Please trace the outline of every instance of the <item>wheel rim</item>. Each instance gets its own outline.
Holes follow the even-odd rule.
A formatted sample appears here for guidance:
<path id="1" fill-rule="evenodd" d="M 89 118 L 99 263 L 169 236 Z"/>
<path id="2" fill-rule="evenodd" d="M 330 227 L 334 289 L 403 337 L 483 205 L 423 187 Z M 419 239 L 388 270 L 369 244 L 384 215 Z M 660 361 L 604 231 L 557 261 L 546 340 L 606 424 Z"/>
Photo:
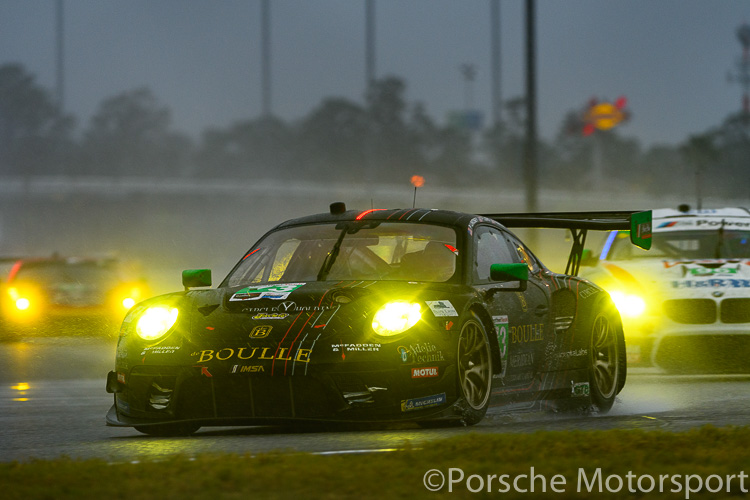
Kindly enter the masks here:
<path id="1" fill-rule="evenodd" d="M 616 332 L 607 318 L 603 316 L 599 316 L 594 323 L 592 343 L 593 371 L 593 379 L 600 393 L 606 398 L 611 397 L 614 393 L 616 389 L 617 378 L 619 370 Z"/>
<path id="2" fill-rule="evenodd" d="M 488 400 L 490 392 L 490 364 L 489 351 L 483 330 L 477 322 L 472 320 L 465 323 L 462 329 L 458 347 L 458 359 L 459 381 L 463 395 L 467 403 L 474 409 L 480 410 Z"/>

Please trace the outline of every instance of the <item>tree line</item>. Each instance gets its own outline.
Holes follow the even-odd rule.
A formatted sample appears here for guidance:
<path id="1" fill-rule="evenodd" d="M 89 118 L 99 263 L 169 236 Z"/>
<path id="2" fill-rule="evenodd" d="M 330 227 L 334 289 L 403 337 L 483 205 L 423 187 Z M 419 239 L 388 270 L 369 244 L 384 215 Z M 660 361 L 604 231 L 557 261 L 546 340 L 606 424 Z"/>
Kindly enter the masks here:
<path id="1" fill-rule="evenodd" d="M 20 63 L 0 65 L 0 176 L 62 175 L 71 176 L 135 176 L 197 178 L 315 180 L 405 182 L 414 174 L 425 176 L 431 184 L 450 186 L 483 185 L 521 189 L 526 120 L 522 96 L 504 102 L 504 122 L 478 133 L 453 125 L 441 125 L 431 118 L 422 103 L 405 101 L 406 82 L 395 76 L 374 81 L 362 103 L 335 97 L 324 99 L 303 118 L 291 124 L 274 116 L 262 116 L 203 131 L 198 141 L 172 128 L 170 112 L 147 87 L 126 91 L 102 101 L 80 133 L 76 117 L 61 112 L 50 95 Z M 582 135 L 581 110 L 571 110 L 562 120 L 555 138 L 538 144 L 539 186 L 585 191 L 593 188 L 593 169 L 602 168 L 606 182 L 619 191 L 627 189 L 656 194 L 667 192 L 709 196 L 745 197 L 750 186 L 750 128 L 746 114 L 729 115 L 724 122 L 684 140 L 683 144 L 642 147 L 638 140 L 622 136 L 618 130 L 598 131 L 589 136 Z"/>

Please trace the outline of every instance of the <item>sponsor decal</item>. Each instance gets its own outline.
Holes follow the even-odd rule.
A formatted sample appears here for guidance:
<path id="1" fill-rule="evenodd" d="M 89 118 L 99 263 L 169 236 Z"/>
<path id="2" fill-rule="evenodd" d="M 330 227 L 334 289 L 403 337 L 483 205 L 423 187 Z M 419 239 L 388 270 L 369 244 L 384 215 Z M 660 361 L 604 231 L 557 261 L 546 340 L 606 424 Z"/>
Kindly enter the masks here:
<path id="1" fill-rule="evenodd" d="M 286 313 L 258 313 L 251 318 L 257 320 L 281 320 L 286 318 L 290 315 Z"/>
<path id="2" fill-rule="evenodd" d="M 508 375 L 504 378 L 504 382 L 509 383 L 522 383 L 532 381 L 534 378 L 534 371 L 526 371 L 528 372 L 516 373 L 512 373 Z"/>
<path id="3" fill-rule="evenodd" d="M 287 284 L 249 286 L 238 291 L 228 300 L 233 301 L 239 301 L 258 300 L 264 298 L 276 300 L 285 300 L 295 290 L 306 283 L 285 283 Z"/>
<path id="4" fill-rule="evenodd" d="M 746 228 L 750 227 L 750 222 L 733 221 L 725 219 L 719 220 L 696 220 L 695 226 L 699 228 L 702 227 L 731 227 Z"/>
<path id="5" fill-rule="evenodd" d="M 408 363 L 409 357 L 409 353 L 408 349 L 402 346 L 399 346 L 398 349 L 402 363 Z"/>
<path id="6" fill-rule="evenodd" d="M 130 413 L 130 407 L 128 403 L 118 398 L 116 400 L 116 405 L 119 410 L 121 410 L 126 413 Z"/>
<path id="7" fill-rule="evenodd" d="M 126 382 L 125 374 L 120 372 L 117 372 L 117 381 L 123 384 L 127 383 Z"/>
<path id="8" fill-rule="evenodd" d="M 400 356 L 402 363 L 407 364 L 418 363 L 416 364 L 436 362 L 445 360 L 443 352 L 435 345 L 427 342 L 423 343 L 412 344 L 407 347 L 405 346 L 398 346 L 397 350 Z"/>
<path id="9" fill-rule="evenodd" d="M 401 403 L 401 408 L 402 412 L 406 412 L 439 406 L 445 403 L 447 398 L 445 392 L 440 394 L 418 398 L 402 400 Z"/>
<path id="10" fill-rule="evenodd" d="M 728 264 L 738 264 L 743 263 L 746 265 L 750 265 L 750 261 L 742 261 L 742 259 L 704 259 L 700 260 L 674 260 L 676 261 L 664 260 L 663 263 L 664 267 L 668 269 L 680 265 L 693 265 L 712 266 Z"/>
<path id="11" fill-rule="evenodd" d="M 745 228 L 750 227 L 750 222 L 746 222 L 738 220 L 733 220 L 725 218 L 721 218 L 717 217 L 716 219 L 699 219 L 685 220 L 662 222 L 656 229 L 669 228 L 677 226 L 694 226 L 697 228 L 715 228 L 726 227 Z"/>
<path id="12" fill-rule="evenodd" d="M 571 381 L 571 392 L 572 396 L 590 396 L 590 387 L 589 382 L 573 383 L 575 382 Z"/>
<path id="13" fill-rule="evenodd" d="M 141 355 L 144 355 L 148 353 L 153 354 L 172 354 L 176 352 L 180 349 L 180 346 L 152 346 L 150 347 L 146 347 L 142 349 Z"/>
<path id="14" fill-rule="evenodd" d="M 523 312 L 527 312 L 528 310 L 528 305 L 524 294 L 520 292 L 515 292 L 515 293 L 519 300 Z"/>
<path id="15" fill-rule="evenodd" d="M 657 225 L 657 229 L 672 227 L 678 224 L 678 221 L 672 221 L 668 222 L 664 222 L 658 226 Z"/>
<path id="16" fill-rule="evenodd" d="M 532 353 L 523 353 L 519 354 L 510 356 L 509 363 L 510 367 L 516 368 L 530 366 L 534 365 L 534 358 Z"/>
<path id="17" fill-rule="evenodd" d="M 651 222 L 645 222 L 637 225 L 636 230 L 636 234 L 638 238 L 642 238 L 644 239 L 652 237 L 652 226 Z"/>
<path id="18" fill-rule="evenodd" d="M 425 378 L 429 378 L 438 377 L 438 367 L 421 367 L 419 368 L 415 367 L 411 369 L 411 379 Z"/>
<path id="19" fill-rule="evenodd" d="M 440 300 L 438 301 L 424 301 L 428 306 L 436 317 L 458 316 L 457 311 L 449 300 Z"/>
<path id="20" fill-rule="evenodd" d="M 511 343 L 524 343 L 544 340 L 543 333 L 544 323 L 539 323 L 537 324 L 523 325 L 510 328 Z"/>
<path id="21" fill-rule="evenodd" d="M 324 306 L 298 306 L 294 301 L 285 301 L 277 306 L 253 307 L 242 307 L 242 313 L 274 313 L 276 312 L 281 313 L 308 312 L 327 311 L 336 307 Z"/>
<path id="22" fill-rule="evenodd" d="M 680 289 L 687 288 L 710 288 L 714 287 L 727 288 L 750 288 L 750 279 L 708 279 L 706 280 L 692 280 L 672 281 L 672 288 Z"/>
<path id="23" fill-rule="evenodd" d="M 596 294 L 600 292 L 600 289 L 593 287 L 589 287 L 579 292 L 579 297 L 580 299 L 584 299 Z"/>
<path id="24" fill-rule="evenodd" d="M 264 338 L 268 336 L 272 330 L 272 326 L 268 325 L 260 325 L 253 328 L 250 333 L 249 338 Z"/>
<path id="25" fill-rule="evenodd" d="M 331 344 L 331 348 L 333 352 L 379 352 L 382 344 L 370 343 L 340 343 L 338 344 Z"/>
<path id="26" fill-rule="evenodd" d="M 218 350 L 206 349 L 192 353 L 191 356 L 198 356 L 198 364 L 215 360 L 221 361 L 234 360 L 267 360 L 271 361 L 276 360 L 284 361 L 291 360 L 308 363 L 312 349 L 298 349 L 294 355 L 288 352 L 289 348 L 261 347 L 226 347 Z"/>
<path id="27" fill-rule="evenodd" d="M 588 355 L 588 349 L 578 349 L 564 352 L 561 352 L 554 354 L 554 357 L 558 359 L 564 359 L 578 357 L 582 357 Z"/>
<path id="28" fill-rule="evenodd" d="M 690 267 L 686 269 L 688 275 L 695 277 L 718 276 L 733 276 L 739 273 L 739 268 L 718 268 Z"/>
<path id="29" fill-rule="evenodd" d="M 265 369 L 263 365 L 248 365 L 242 366 L 238 365 L 234 365 L 233 370 L 232 368 L 232 373 L 256 373 L 265 372 Z"/>
<path id="30" fill-rule="evenodd" d="M 502 371 L 501 376 L 504 376 L 507 368 L 508 346 L 508 315 L 500 315 L 498 316 L 493 316 L 493 322 L 496 329 L 499 348 L 500 352 Z"/>
<path id="31" fill-rule="evenodd" d="M 473 229 L 476 224 L 477 224 L 478 220 L 476 217 L 471 219 L 467 227 L 467 231 L 470 236 L 473 235 Z"/>

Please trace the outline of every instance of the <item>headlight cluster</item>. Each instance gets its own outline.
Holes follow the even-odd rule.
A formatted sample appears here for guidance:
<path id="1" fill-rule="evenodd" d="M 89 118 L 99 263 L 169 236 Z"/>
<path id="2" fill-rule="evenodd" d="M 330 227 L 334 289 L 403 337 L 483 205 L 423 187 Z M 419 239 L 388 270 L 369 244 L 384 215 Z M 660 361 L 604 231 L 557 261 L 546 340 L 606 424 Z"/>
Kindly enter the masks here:
<path id="1" fill-rule="evenodd" d="M 113 290 L 110 303 L 115 310 L 121 313 L 129 310 L 137 303 L 145 299 L 146 295 L 142 288 L 136 285 L 124 285 Z"/>
<path id="2" fill-rule="evenodd" d="M 622 316 L 633 318 L 641 316 L 646 311 L 646 302 L 641 296 L 620 291 L 610 291 L 609 293 L 615 305 Z"/>
<path id="3" fill-rule="evenodd" d="M 374 316 L 372 323 L 372 327 L 375 333 L 382 336 L 391 336 L 399 334 L 414 326 L 421 318 L 420 304 L 406 301 L 394 301 L 386 304 L 378 310 Z"/>
<path id="4" fill-rule="evenodd" d="M 155 341 L 167 334 L 174 325 L 178 316 L 178 309 L 173 307 L 163 306 L 152 306 L 143 311 L 137 320 L 135 330 L 139 337 L 147 341 Z"/>
<path id="5" fill-rule="evenodd" d="M 40 313 L 41 307 L 41 295 L 35 290 L 28 287 L 23 288 L 13 287 L 7 288 L 7 296 L 5 299 L 11 308 L 7 311 L 14 319 L 20 320 L 25 319 L 30 319 Z"/>

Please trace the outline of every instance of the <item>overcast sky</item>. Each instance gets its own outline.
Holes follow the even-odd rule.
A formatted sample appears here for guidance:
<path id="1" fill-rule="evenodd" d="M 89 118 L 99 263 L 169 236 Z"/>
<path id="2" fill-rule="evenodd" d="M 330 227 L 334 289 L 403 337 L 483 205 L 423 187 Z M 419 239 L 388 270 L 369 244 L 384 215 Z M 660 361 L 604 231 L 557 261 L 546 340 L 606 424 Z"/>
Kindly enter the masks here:
<path id="1" fill-rule="evenodd" d="M 658 143 L 677 144 L 718 124 L 741 107 L 742 87 L 727 78 L 743 55 L 735 30 L 750 17 L 750 3 L 746 0 L 536 0 L 539 133 L 549 140 L 555 135 L 567 111 L 580 108 L 592 97 L 612 100 L 625 95 L 633 118 L 619 128 L 622 135 L 639 139 L 646 146 Z M 78 118 L 80 131 L 104 99 L 143 86 L 150 88 L 160 103 L 171 108 L 173 129 L 198 137 L 203 130 L 258 117 L 261 112 L 260 0 L 64 0 L 64 108 Z M 375 0 L 377 78 L 392 75 L 405 79 L 407 102 L 422 102 L 433 119 L 443 124 L 447 113 L 465 106 L 465 83 L 459 66 L 469 63 L 477 67 L 472 103 L 491 121 L 490 5 L 488 0 Z M 271 0 L 272 112 L 288 122 L 308 115 L 325 97 L 336 96 L 362 102 L 365 83 L 364 0 Z M 19 62 L 53 95 L 56 83 L 56 0 L 0 0 L 0 64 Z M 524 1 L 501 0 L 501 92 L 504 99 L 524 94 Z"/>

